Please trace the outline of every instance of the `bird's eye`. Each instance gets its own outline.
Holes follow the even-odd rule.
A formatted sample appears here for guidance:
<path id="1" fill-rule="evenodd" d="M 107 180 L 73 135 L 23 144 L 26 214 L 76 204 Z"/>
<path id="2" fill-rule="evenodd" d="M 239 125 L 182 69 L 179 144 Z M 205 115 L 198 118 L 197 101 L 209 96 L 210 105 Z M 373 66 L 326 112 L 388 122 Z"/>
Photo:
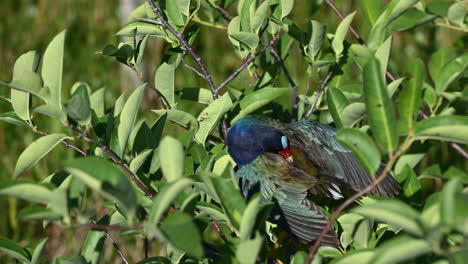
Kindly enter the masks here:
<path id="1" fill-rule="evenodd" d="M 288 146 L 288 140 L 286 136 L 282 136 L 281 139 L 281 141 L 283 149 L 286 149 Z"/>

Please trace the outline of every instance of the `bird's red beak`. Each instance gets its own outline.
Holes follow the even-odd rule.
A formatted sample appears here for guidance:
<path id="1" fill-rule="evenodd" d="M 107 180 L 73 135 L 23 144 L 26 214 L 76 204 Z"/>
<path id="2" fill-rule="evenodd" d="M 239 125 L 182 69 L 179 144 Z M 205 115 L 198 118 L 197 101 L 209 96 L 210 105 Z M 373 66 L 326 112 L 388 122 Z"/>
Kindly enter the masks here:
<path id="1" fill-rule="evenodd" d="M 291 154 L 289 148 L 290 147 L 286 147 L 286 148 L 279 152 L 279 155 L 280 153 L 283 157 L 287 158 L 291 156 Z"/>

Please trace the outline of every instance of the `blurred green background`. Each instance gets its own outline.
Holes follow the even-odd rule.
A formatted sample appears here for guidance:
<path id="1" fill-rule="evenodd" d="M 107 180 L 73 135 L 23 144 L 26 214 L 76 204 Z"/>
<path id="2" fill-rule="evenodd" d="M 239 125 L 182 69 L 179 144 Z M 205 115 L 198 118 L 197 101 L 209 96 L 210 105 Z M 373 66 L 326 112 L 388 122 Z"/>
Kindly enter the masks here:
<path id="1" fill-rule="evenodd" d="M 76 81 L 87 82 L 94 90 L 105 86 L 109 91 L 108 95 L 114 98 L 127 89 L 133 89 L 141 82 L 130 72 L 126 71 L 115 61 L 98 53 L 108 44 L 117 44 L 120 40 L 115 34 L 127 19 L 122 10 L 124 1 L 136 6 L 144 2 L 140 0 L 62 0 L 58 1 L 46 0 L 1 0 L 0 8 L 0 80 L 7 82 L 11 80 L 14 61 L 22 54 L 30 50 L 44 51 L 49 41 L 58 33 L 64 29 L 68 30 L 66 42 L 63 80 L 64 100 L 69 99 L 69 90 Z M 17 241 L 22 245 L 35 245 L 41 237 L 50 236 L 46 254 L 51 258 L 62 255 L 72 255 L 78 251 L 86 230 L 78 227 L 66 230 L 59 226 L 49 225 L 44 230 L 40 222 L 20 222 L 15 218 L 18 212 L 25 204 L 12 198 L 0 197 L 0 236 L 8 237 Z M 467 40 L 467 35 L 449 29 L 423 26 L 406 32 L 395 33 L 389 69 L 396 76 L 401 76 L 402 66 L 409 58 L 420 57 L 426 62 L 434 51 L 441 47 L 463 47 Z M 215 83 L 219 83 L 232 71 L 242 62 L 234 53 L 232 47 L 223 30 L 203 26 L 194 47 L 207 64 Z M 11 178 L 17 158 L 27 145 L 39 137 L 26 128 L 0 123 L 0 181 Z M 340 20 L 321 0 L 296 1 L 291 19 L 301 26 L 305 26 L 312 18 L 328 25 L 328 32 L 334 32 Z M 76 154 L 63 147 L 58 147 L 50 154 L 52 158 L 44 159 L 30 170 L 24 177 L 38 181 L 46 177 L 53 168 L 59 168 L 62 161 Z M 144 79 L 152 81 L 154 72 L 168 46 L 158 39 L 150 39 L 145 58 L 147 67 Z M 305 63 L 301 60 L 300 51 L 296 46 L 291 52 L 286 62 L 287 67 L 303 92 L 307 85 L 307 76 L 305 72 Z M 352 25 L 363 35 L 368 35 L 369 28 L 359 10 L 359 1 L 337 0 L 336 4 L 345 15 L 355 10 L 359 11 Z M 176 79 L 176 87 L 206 87 L 206 83 L 184 67 L 179 67 Z M 49 133 L 62 131 L 61 125 L 43 117 L 44 122 L 37 122 L 40 129 Z M 142 111 L 158 107 L 155 91 L 147 91 Z M 255 81 L 246 70 L 232 85 L 238 88 L 253 84 Z M 10 111 L 10 105 L 0 98 L 0 113 Z M 141 252 L 126 252 L 133 262 L 142 256 Z M 283 74 L 277 86 L 289 86 Z M 134 244 L 139 248 L 143 248 L 143 240 L 125 242 Z M 106 259 L 110 260 L 116 252 L 106 249 Z M 9 90 L 1 87 L 0 95 L 9 96 Z M 356 68 L 356 76 L 346 76 L 351 79 L 360 79 L 359 70 Z M 319 80 L 316 76 L 311 83 L 314 90 Z M 228 10 L 234 15 L 236 10 L 234 5 Z M 356 43 L 352 37 L 348 36 L 348 41 Z M 443 145 L 444 152 L 452 151 Z M 96 200 L 102 199 L 95 195 Z M 104 209 L 95 207 L 98 211 Z M 84 144 L 76 141 L 77 145 Z"/>

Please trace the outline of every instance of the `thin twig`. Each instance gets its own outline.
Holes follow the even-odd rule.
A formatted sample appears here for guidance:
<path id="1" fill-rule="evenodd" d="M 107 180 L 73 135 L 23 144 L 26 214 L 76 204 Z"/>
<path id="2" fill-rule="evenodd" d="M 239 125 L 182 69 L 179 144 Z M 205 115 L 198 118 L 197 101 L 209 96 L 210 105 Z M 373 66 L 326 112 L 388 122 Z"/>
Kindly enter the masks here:
<path id="1" fill-rule="evenodd" d="M 274 47 L 271 47 L 270 50 L 272 54 L 279 63 L 283 70 L 293 90 L 292 103 L 292 111 L 293 121 L 296 119 L 298 106 L 297 100 L 298 98 L 298 87 L 292 78 L 287 68 L 286 67 L 284 62 L 280 55 L 279 55 Z"/>
<path id="2" fill-rule="evenodd" d="M 211 219 L 211 222 L 215 228 L 217 232 L 223 240 L 225 243 L 229 243 L 228 242 L 227 238 L 217 223 L 215 219 Z"/>
<path id="3" fill-rule="evenodd" d="M 128 259 L 125 256 L 121 250 L 118 245 L 107 231 L 106 232 L 106 236 L 111 242 L 114 248 L 117 252 L 124 263 L 127 264 L 129 263 Z"/>
<path id="4" fill-rule="evenodd" d="M 86 156 L 87 156 L 87 153 L 79 148 L 71 144 L 64 140 L 60 142 L 68 147 L 73 149 L 81 154 L 81 155 Z M 37 129 L 33 131 L 43 136 L 45 136 L 49 135 L 49 134 L 43 131 L 37 130 Z"/>
<path id="5" fill-rule="evenodd" d="M 137 21 L 149 23 L 160 26 L 163 26 L 163 24 L 159 21 L 153 19 L 145 18 L 132 17 L 132 19 L 136 20 Z"/>
<path id="6" fill-rule="evenodd" d="M 114 225 L 107 225 L 92 223 L 89 223 L 85 224 L 81 224 L 80 227 L 88 228 L 93 229 L 105 230 L 110 231 L 121 231 L 133 229 L 139 229 L 143 228 L 143 225 L 130 226 Z"/>
<path id="7" fill-rule="evenodd" d="M 215 86 L 213 81 L 205 65 L 202 60 L 195 52 L 182 35 L 172 27 L 164 17 L 161 11 L 157 5 L 151 0 L 147 0 L 152 10 L 156 15 L 159 19 L 163 26 L 169 30 L 179 41 L 183 48 L 192 56 L 208 83 L 211 91 L 212 91 L 214 99 L 217 99 L 218 95 L 215 91 Z"/>
<path id="8" fill-rule="evenodd" d="M 183 65 L 194 72 L 202 78 L 206 80 L 206 77 L 196 69 L 192 66 L 187 63 L 185 59 L 185 57 L 186 53 L 184 52 L 182 56 L 182 61 Z"/>
<path id="9" fill-rule="evenodd" d="M 74 126 L 70 124 L 69 123 L 69 128 L 78 133 L 86 139 L 94 144 L 100 148 L 108 155 L 109 155 L 114 162 L 116 164 L 124 170 L 140 190 L 142 190 L 148 198 L 153 199 L 153 195 L 149 189 L 141 182 L 133 172 L 131 172 L 122 159 L 118 157 L 119 156 L 115 153 L 105 145 L 100 142 L 85 131 L 83 131 Z"/>
<path id="10" fill-rule="evenodd" d="M 452 143 L 454 142 L 450 143 L 450 146 L 463 156 L 464 158 L 468 160 L 468 152 L 465 151 L 461 146 L 456 143 Z"/>
<path id="11" fill-rule="evenodd" d="M 260 55 L 268 48 L 274 45 L 274 44 L 279 38 L 279 33 L 275 35 L 275 36 L 271 41 L 258 52 L 254 55 L 249 54 L 244 61 L 239 67 L 220 84 L 215 88 L 215 93 L 218 94 L 220 90 L 233 80 L 247 67 Z"/>
<path id="12" fill-rule="evenodd" d="M 304 117 L 304 119 L 307 119 L 314 111 L 318 101 L 319 97 L 320 97 L 323 90 L 334 72 L 330 71 L 329 72 L 326 77 L 318 88 L 317 93 L 312 104 L 311 105 L 309 110 Z"/>
<path id="13" fill-rule="evenodd" d="M 345 202 L 341 204 L 333 214 L 315 242 L 309 253 L 307 258 L 304 262 L 304 264 L 309 264 L 313 260 L 314 256 L 317 251 L 319 247 L 321 242 L 329 231 L 333 224 L 344 209 L 345 209 L 351 204 L 364 195 L 368 193 L 374 189 L 380 183 L 387 177 L 388 173 L 393 165 L 396 161 L 399 156 L 409 148 L 412 143 L 412 139 L 408 137 L 395 155 L 390 154 L 390 158 L 384 169 L 380 175 L 369 185 L 365 188 L 346 200 Z"/>
<path id="14" fill-rule="evenodd" d="M 233 16 L 226 10 L 222 8 L 218 5 L 212 1 L 210 0 L 208 0 L 208 2 L 212 7 L 216 9 L 223 15 L 225 19 L 229 21 L 232 20 Z"/>
<path id="15" fill-rule="evenodd" d="M 345 17 L 344 16 L 339 9 L 338 9 L 333 1 L 334 0 L 324 0 L 340 18 L 342 21 Z M 365 41 L 363 39 L 352 26 L 351 24 L 349 28 L 354 37 L 356 38 L 359 43 L 367 47 L 367 45 Z M 388 71 L 386 71 L 386 75 L 391 81 L 395 81 L 396 80 L 394 76 Z"/>

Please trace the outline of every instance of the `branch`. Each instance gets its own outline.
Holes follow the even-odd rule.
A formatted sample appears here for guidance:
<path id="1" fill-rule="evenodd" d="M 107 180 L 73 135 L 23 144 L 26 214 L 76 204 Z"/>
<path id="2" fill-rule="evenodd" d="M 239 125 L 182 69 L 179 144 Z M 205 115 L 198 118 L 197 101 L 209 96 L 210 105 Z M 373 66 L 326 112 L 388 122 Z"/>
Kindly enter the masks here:
<path id="1" fill-rule="evenodd" d="M 304 117 L 304 119 L 307 119 L 314 111 L 319 98 L 324 88 L 332 76 L 333 73 L 334 72 L 330 71 L 322 82 L 317 91 L 317 95 L 316 95 L 312 104 L 311 105 L 309 110 Z"/>
<path id="2" fill-rule="evenodd" d="M 129 262 L 128 260 L 123 253 L 116 242 L 113 239 L 108 232 L 106 232 L 106 236 L 111 242 L 113 246 L 116 250 L 122 260 L 125 264 L 128 264 Z"/>
<path id="3" fill-rule="evenodd" d="M 334 0 L 325 0 L 325 1 L 333 10 L 340 18 L 342 21 L 345 17 L 344 16 L 339 9 L 338 9 L 333 1 Z M 356 38 L 359 43 L 367 47 L 367 45 L 365 41 L 363 39 L 352 26 L 351 24 L 349 27 L 349 28 L 354 37 Z M 394 76 L 388 71 L 386 71 L 386 75 L 391 81 L 395 81 L 396 80 Z"/>
<path id="4" fill-rule="evenodd" d="M 131 18 L 137 21 L 149 23 L 160 26 L 163 26 L 163 24 L 159 21 L 147 18 L 143 18 L 133 17 Z"/>
<path id="5" fill-rule="evenodd" d="M 194 72 L 202 78 L 206 80 L 206 77 L 196 69 L 190 65 L 186 62 L 185 57 L 186 53 L 184 52 L 182 56 L 182 61 L 183 65 Z"/>
<path id="6" fill-rule="evenodd" d="M 270 50 L 272 54 L 276 59 L 279 63 L 283 70 L 288 80 L 288 81 L 293 89 L 292 104 L 292 112 L 293 120 L 295 120 L 297 113 L 298 106 L 297 102 L 298 96 L 298 87 L 294 81 L 293 80 L 288 70 L 287 69 L 283 60 L 274 47 L 271 47 Z"/>
<path id="7" fill-rule="evenodd" d="M 61 143 L 68 147 L 73 149 L 81 154 L 81 155 L 86 156 L 87 156 L 87 153 L 79 148 L 63 140 Z M 35 129 L 33 131 L 40 135 L 45 136 L 49 135 L 48 133 Z"/>
<path id="8" fill-rule="evenodd" d="M 248 66 L 260 55 L 268 48 L 272 47 L 279 38 L 279 33 L 275 35 L 275 36 L 271 41 L 258 52 L 252 56 L 251 52 L 246 58 L 242 64 L 242 65 L 229 76 L 220 84 L 215 88 L 215 92 L 217 96 L 219 92 L 219 91 L 238 76 L 244 69 Z"/>
<path id="9" fill-rule="evenodd" d="M 173 28 L 164 17 L 162 13 L 156 4 L 151 0 L 147 0 L 152 10 L 159 19 L 159 22 L 175 36 L 179 41 L 182 46 L 193 58 L 200 69 L 205 79 L 206 79 L 213 94 L 213 98 L 217 100 L 217 94 L 215 91 L 215 86 L 211 77 L 205 65 L 202 61 L 200 57 L 196 54 L 192 48 L 180 33 Z"/>
<path id="10" fill-rule="evenodd" d="M 228 11 L 222 8 L 218 5 L 212 1 L 210 0 L 208 0 L 208 3 L 214 8 L 220 12 L 226 20 L 230 21 L 233 17 Z"/>
<path id="11" fill-rule="evenodd" d="M 114 163 L 118 165 L 121 169 L 125 171 L 132 180 L 141 191 L 143 191 L 148 198 L 153 199 L 153 195 L 150 191 L 137 177 L 125 164 L 123 160 L 115 153 L 105 145 L 100 142 L 85 131 L 83 131 L 74 126 L 70 124 L 69 123 L 68 127 L 82 136 L 86 139 L 94 144 L 103 150 L 106 154 L 110 156 Z"/>
<path id="12" fill-rule="evenodd" d="M 82 227 L 109 231 L 121 231 L 133 229 L 139 229 L 143 228 L 143 225 L 131 226 L 113 225 L 106 225 L 93 223 L 89 223 L 87 224 L 83 224 L 79 226 Z"/>
<path id="13" fill-rule="evenodd" d="M 368 193 L 373 190 L 376 186 L 384 180 L 393 165 L 401 154 L 408 149 L 412 142 L 412 138 L 408 137 L 395 155 L 390 154 L 390 158 L 383 171 L 372 183 L 362 190 L 355 194 L 340 205 L 329 220 L 327 224 L 318 237 L 315 241 L 312 247 L 304 264 L 309 264 L 313 260 L 314 256 L 317 251 L 319 247 L 321 242 L 343 210 L 347 208 L 351 204 L 364 195 Z"/>

